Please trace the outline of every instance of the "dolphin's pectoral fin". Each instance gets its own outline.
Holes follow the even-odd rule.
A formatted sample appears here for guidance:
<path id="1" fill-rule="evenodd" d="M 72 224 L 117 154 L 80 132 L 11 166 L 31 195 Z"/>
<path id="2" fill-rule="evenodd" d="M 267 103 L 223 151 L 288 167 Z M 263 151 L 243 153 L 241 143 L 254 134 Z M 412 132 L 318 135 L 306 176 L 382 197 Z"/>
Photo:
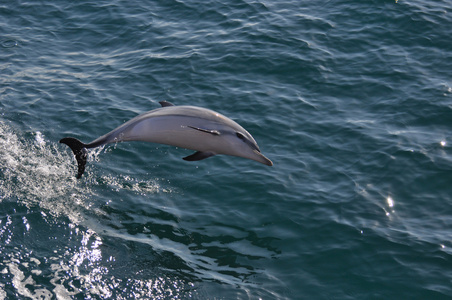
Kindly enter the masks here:
<path id="1" fill-rule="evenodd" d="M 211 152 L 206 152 L 198 151 L 193 154 L 183 158 L 184 160 L 189 161 L 197 161 L 205 159 L 215 155 L 215 153 Z"/>
<path id="2" fill-rule="evenodd" d="M 220 135 L 220 132 L 216 130 L 212 130 L 200 128 L 191 126 L 187 126 L 187 127 L 200 131 L 211 134 L 216 135 Z"/>
<path id="3" fill-rule="evenodd" d="M 166 101 L 162 101 L 158 102 L 160 103 L 162 107 L 175 106 L 173 103 Z"/>

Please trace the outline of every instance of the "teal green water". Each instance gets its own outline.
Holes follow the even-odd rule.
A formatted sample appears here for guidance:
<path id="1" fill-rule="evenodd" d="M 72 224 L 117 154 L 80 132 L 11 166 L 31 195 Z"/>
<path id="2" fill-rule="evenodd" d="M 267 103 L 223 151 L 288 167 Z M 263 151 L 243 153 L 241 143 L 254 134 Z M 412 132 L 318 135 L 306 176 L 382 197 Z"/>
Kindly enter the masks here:
<path id="1" fill-rule="evenodd" d="M 0 299 L 445 299 L 452 298 L 452 45 L 450 41 L 452 4 L 447 1 L 337 1 L 333 2 L 267 1 L 61 1 L 54 3 L 11 1 L 0 5 Z M 89 142 L 143 112 L 159 107 L 161 100 L 213 109 L 237 121 L 255 137 L 263 153 L 275 163 L 272 168 L 238 157 L 218 156 L 194 163 L 181 160 L 193 151 L 163 145 L 135 142 L 113 145 L 91 151 L 86 173 L 81 180 L 75 180 L 76 166 L 71 150 L 57 142 L 67 135 Z"/>

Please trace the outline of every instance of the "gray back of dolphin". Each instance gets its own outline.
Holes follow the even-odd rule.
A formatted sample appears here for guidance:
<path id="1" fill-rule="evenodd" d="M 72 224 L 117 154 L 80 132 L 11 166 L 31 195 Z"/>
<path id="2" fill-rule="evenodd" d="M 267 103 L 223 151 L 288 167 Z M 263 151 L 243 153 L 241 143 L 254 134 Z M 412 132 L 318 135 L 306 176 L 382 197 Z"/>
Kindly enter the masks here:
<path id="1" fill-rule="evenodd" d="M 62 138 L 59 143 L 65 143 L 72 149 L 78 164 L 78 171 L 77 178 L 81 177 L 84 172 L 87 154 L 87 148 L 95 148 L 106 144 L 127 141 L 141 141 L 164 144 L 195 150 L 194 154 L 183 158 L 184 160 L 191 161 L 201 160 L 219 154 L 229 155 L 247 158 L 271 166 L 272 162 L 262 154 L 254 138 L 241 126 L 232 120 L 212 110 L 193 106 L 177 106 L 165 101 L 161 101 L 162 107 L 142 114 L 130 120 L 106 134 L 87 144 L 73 138 Z"/>

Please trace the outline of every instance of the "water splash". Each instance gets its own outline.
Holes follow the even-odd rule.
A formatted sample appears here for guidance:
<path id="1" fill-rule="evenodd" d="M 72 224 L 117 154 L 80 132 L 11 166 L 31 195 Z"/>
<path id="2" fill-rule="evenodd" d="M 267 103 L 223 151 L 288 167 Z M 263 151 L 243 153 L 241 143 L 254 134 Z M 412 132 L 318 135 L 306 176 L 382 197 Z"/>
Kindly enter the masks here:
<path id="1" fill-rule="evenodd" d="M 89 192 L 87 187 L 80 186 L 71 175 L 70 170 L 71 159 L 69 155 L 58 150 L 55 144 L 48 144 L 40 131 L 32 134 L 33 140 L 15 133 L 13 129 L 0 120 L 0 155 L 2 159 L 0 163 L 0 201 L 15 200 L 28 207 L 38 206 L 55 215 L 65 215 L 75 222 L 79 219 L 78 209 L 74 209 L 74 205 L 89 209 L 89 204 L 85 201 Z"/>
<path id="2" fill-rule="evenodd" d="M 74 178 L 74 159 L 72 153 L 61 148 L 59 144 L 46 141 L 45 136 L 39 131 L 31 133 L 31 137 L 16 133 L 14 129 L 1 120 L 0 122 L 0 175 L 0 202 L 7 200 L 17 201 L 28 207 L 37 206 L 56 216 L 65 215 L 73 222 L 79 223 L 82 211 L 92 209 L 92 200 L 96 193 L 96 187 L 105 186 L 114 191 L 127 190 L 142 195 L 161 192 L 162 187 L 153 180 L 138 180 L 130 177 L 98 176 L 91 174 L 86 174 L 85 179 L 81 181 Z M 90 152 L 89 160 L 99 160 L 99 155 L 103 149 Z M 163 192 L 171 192 L 164 188 Z"/>

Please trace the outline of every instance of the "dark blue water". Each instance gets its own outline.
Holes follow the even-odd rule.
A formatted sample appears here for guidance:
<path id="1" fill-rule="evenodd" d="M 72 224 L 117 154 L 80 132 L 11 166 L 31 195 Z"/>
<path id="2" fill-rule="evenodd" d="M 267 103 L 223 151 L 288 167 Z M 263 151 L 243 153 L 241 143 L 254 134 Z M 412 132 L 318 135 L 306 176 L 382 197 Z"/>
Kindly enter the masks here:
<path id="1" fill-rule="evenodd" d="M 452 46 L 451 42 L 452 4 L 447 1 L 335 1 L 331 2 L 269 1 L 60 1 L 55 3 L 11 0 L 0 5 L 0 299 L 452 299 Z M 237 157 L 219 156 L 191 163 L 180 159 L 193 152 L 169 146 L 138 142 L 122 143 L 92 150 L 84 177 L 76 181 L 76 163 L 69 149 L 57 141 L 71 135 L 87 143 L 143 112 L 159 107 L 161 100 L 213 109 L 237 121 L 255 137 L 263 153 L 274 162 L 273 168 Z"/>

